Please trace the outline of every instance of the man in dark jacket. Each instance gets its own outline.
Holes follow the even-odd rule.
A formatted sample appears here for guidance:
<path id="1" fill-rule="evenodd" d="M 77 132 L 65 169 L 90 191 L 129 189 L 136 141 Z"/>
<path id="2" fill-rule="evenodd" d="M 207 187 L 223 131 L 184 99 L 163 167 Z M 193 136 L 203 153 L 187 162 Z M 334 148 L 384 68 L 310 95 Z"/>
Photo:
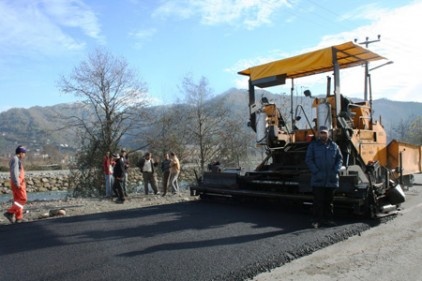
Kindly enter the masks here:
<path id="1" fill-rule="evenodd" d="M 330 225 L 336 225 L 332 220 L 333 214 L 333 201 L 335 189 L 339 187 L 339 174 L 342 164 L 342 156 L 338 146 L 329 136 L 329 129 L 325 126 L 321 126 L 319 129 L 319 138 L 311 143 L 308 147 L 305 161 L 312 175 L 311 180 L 311 184 L 314 195 L 314 214 L 315 220 L 313 226 L 317 229 L 321 224 Z"/>
<path id="2" fill-rule="evenodd" d="M 124 159 L 119 156 L 118 154 L 114 154 L 113 157 L 115 161 L 115 164 L 113 170 L 114 183 L 113 188 L 115 193 L 117 194 L 118 198 L 115 202 L 118 203 L 124 203 L 125 199 L 124 194 L 123 185 L 125 178 L 125 166 Z"/>
<path id="3" fill-rule="evenodd" d="M 167 192 L 169 182 L 170 170 L 170 166 L 171 162 L 169 158 L 169 154 L 167 153 L 164 154 L 164 159 L 161 163 L 162 179 L 162 188 L 163 192 L 162 196 L 165 196 Z"/>
<path id="4" fill-rule="evenodd" d="M 124 164 L 124 179 L 122 183 L 123 192 L 125 197 L 127 197 L 128 196 L 127 191 L 128 180 L 128 176 L 129 160 L 127 152 L 125 148 L 122 148 L 120 152 L 120 157 L 122 160 Z"/>

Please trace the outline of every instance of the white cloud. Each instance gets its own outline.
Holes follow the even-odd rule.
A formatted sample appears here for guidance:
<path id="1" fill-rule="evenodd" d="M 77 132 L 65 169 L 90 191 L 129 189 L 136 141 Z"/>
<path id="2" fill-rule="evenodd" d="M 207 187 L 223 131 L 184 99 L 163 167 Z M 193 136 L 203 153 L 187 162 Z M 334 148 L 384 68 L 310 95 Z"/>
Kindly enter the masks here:
<path id="1" fill-rule="evenodd" d="M 195 16 L 199 16 L 203 24 L 208 25 L 218 25 L 222 24 L 235 25 L 242 25 L 248 29 L 253 29 L 259 26 L 271 23 L 271 17 L 280 7 L 290 7 L 289 0 L 269 0 L 265 1 L 257 0 L 205 0 L 201 1 L 195 0 L 182 0 L 176 1 L 172 0 L 163 2 L 153 13 L 153 17 L 159 17 L 166 18 L 170 16 L 175 16 L 181 19 L 187 19 Z"/>
<path id="2" fill-rule="evenodd" d="M 187 19 L 193 16 L 195 12 L 194 6 L 190 5 L 188 1 L 184 0 L 171 0 L 169 1 L 165 1 L 161 3 L 160 4 L 153 12 L 152 15 L 153 18 L 159 18 L 166 19 L 170 17 L 175 17 L 181 19 Z"/>
<path id="3" fill-rule="evenodd" d="M 146 28 L 148 29 L 143 29 L 128 33 L 130 34 L 128 35 L 136 40 L 136 45 L 138 48 L 143 46 L 144 42 L 154 36 L 155 33 L 156 35 L 157 29 L 155 28 Z"/>
<path id="4" fill-rule="evenodd" d="M 79 0 L 55 0 L 57 1 L 43 0 L 43 6 L 48 16 L 52 17 L 57 24 L 68 27 L 79 28 L 88 36 L 103 42 L 104 39 L 101 35 L 101 29 L 97 18 L 94 12 L 85 4 Z"/>
<path id="5" fill-rule="evenodd" d="M 382 8 L 379 4 L 375 3 L 368 3 L 368 4 L 361 6 L 357 7 L 354 9 L 340 16 L 340 20 L 342 21 L 357 20 L 361 20 L 363 19 L 373 21 L 376 19 L 378 19 L 384 15 L 388 10 L 384 8 Z"/>
<path id="6" fill-rule="evenodd" d="M 5 55 L 12 56 L 16 55 L 29 57 L 37 55 L 48 55 L 57 54 L 65 50 L 83 49 L 87 43 L 76 39 L 63 29 L 70 27 L 82 30 L 84 34 L 101 42 L 103 39 L 100 34 L 100 28 L 93 12 L 80 1 L 69 1 L 65 0 L 55 1 L 49 1 L 39 0 L 37 1 L 1 1 L 0 4 L 0 37 L 0 51 Z"/>
<path id="7" fill-rule="evenodd" d="M 352 35 L 358 38 L 360 42 L 365 40 L 366 36 L 370 35 L 369 40 L 376 39 L 376 35 L 380 34 L 382 38 L 380 42 L 369 45 L 369 49 L 385 57 L 394 63 L 378 69 L 371 72 L 374 92 L 374 99 L 384 97 L 394 100 L 417 101 L 422 102 L 422 96 L 418 93 L 422 91 L 422 83 L 420 76 L 422 61 L 422 56 L 420 52 L 422 48 L 422 41 L 418 35 L 420 26 L 422 25 L 422 2 L 418 1 L 406 6 L 401 7 L 393 10 L 381 9 L 374 9 L 367 11 L 367 17 L 370 18 L 370 11 L 374 12 L 372 18 L 376 19 L 369 25 L 360 27 L 352 32 L 340 34 L 338 38 L 353 38 Z M 346 85 L 353 89 L 353 80 L 359 77 L 354 77 L 345 81 Z M 372 63 L 371 68 L 386 62 L 387 61 L 376 63 Z M 354 87 L 354 92 L 358 93 L 360 91 Z"/>
<path id="8" fill-rule="evenodd" d="M 370 40 L 377 39 L 377 35 L 381 34 L 381 42 L 369 44 L 369 49 L 385 57 L 394 63 L 375 70 L 371 73 L 373 88 L 373 99 L 386 98 L 394 100 L 413 101 L 422 102 L 422 82 L 420 75 L 422 68 L 422 40 L 419 35 L 419 30 L 422 25 L 422 1 L 417 1 L 407 5 L 393 10 L 372 6 L 365 6 L 365 9 L 359 8 L 360 12 L 367 20 L 372 19 L 371 23 L 353 30 L 337 34 L 326 35 L 312 50 L 342 43 L 357 38 L 359 43 L 365 40 L 368 35 Z M 355 67 L 357 71 L 343 72 L 341 76 L 341 87 L 344 94 L 351 97 L 363 97 L 363 71 Z M 306 49 L 293 54 L 275 55 L 271 54 L 264 58 L 255 58 L 248 61 L 244 60 L 238 62 L 233 68 L 237 71 L 263 63 L 309 51 L 311 49 Z M 234 83 L 241 88 L 247 88 L 247 79 L 240 77 L 236 77 Z M 325 81 L 319 77 L 315 77 L 313 84 Z M 370 67 L 374 67 L 387 61 L 371 63 Z M 346 14 L 343 18 L 351 17 Z"/>

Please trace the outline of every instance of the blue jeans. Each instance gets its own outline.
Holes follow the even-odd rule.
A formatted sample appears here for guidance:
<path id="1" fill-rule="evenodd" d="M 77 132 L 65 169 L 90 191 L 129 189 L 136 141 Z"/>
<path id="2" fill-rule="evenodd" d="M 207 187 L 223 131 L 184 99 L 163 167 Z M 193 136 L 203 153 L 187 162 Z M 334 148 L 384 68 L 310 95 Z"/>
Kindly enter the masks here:
<path id="1" fill-rule="evenodd" d="M 105 183 L 106 193 L 106 197 L 112 197 L 113 195 L 112 187 L 113 185 L 114 179 L 113 175 L 105 175 Z"/>
<path id="2" fill-rule="evenodd" d="M 170 173 L 169 179 L 169 183 L 171 187 L 173 193 L 177 193 L 179 192 L 179 188 L 178 181 L 179 172 L 175 173 Z"/>

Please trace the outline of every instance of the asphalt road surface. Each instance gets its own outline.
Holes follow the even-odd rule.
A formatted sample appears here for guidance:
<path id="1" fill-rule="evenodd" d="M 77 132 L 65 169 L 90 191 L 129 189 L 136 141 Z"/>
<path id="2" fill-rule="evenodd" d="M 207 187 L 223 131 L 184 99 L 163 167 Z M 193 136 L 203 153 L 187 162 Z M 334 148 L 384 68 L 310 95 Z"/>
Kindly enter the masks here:
<path id="1" fill-rule="evenodd" d="M 0 280 L 41 280 L 45 281 L 88 280 L 196 280 L 245 280 L 258 274 L 347 238 L 368 229 L 378 222 L 373 220 L 360 221 L 352 218 L 338 218 L 338 226 L 330 228 L 314 229 L 310 227 L 310 217 L 307 211 L 279 209 L 268 206 L 251 206 L 232 203 L 219 203 L 203 201 L 190 202 L 91 215 L 71 217 L 0 226 Z"/>
<path id="2" fill-rule="evenodd" d="M 406 201 L 401 206 L 401 210 L 396 218 L 348 239 L 315 252 L 310 255 L 303 257 L 270 271 L 255 276 L 252 281 L 339 281 L 373 280 L 396 281 L 400 280 L 413 281 L 421 281 L 422 269 L 421 265 L 422 257 L 422 219 L 421 215 L 422 207 L 422 173 L 415 177 L 415 185 L 406 192 Z"/>

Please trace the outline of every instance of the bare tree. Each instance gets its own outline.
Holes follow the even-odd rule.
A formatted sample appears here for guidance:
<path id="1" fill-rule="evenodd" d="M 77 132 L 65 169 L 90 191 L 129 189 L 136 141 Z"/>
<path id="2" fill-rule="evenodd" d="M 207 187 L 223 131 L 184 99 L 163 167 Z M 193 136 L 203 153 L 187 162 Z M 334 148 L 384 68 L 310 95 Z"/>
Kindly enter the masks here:
<path id="1" fill-rule="evenodd" d="M 394 133 L 395 131 L 394 137 L 402 141 L 404 141 L 408 140 L 409 136 L 407 135 L 409 134 L 412 121 L 412 118 L 410 117 L 406 119 L 401 119 L 398 124 L 397 123 L 395 127 L 394 125 Z"/>
<path id="2" fill-rule="evenodd" d="M 146 136 L 144 137 L 149 145 L 149 150 L 153 151 L 157 154 L 161 156 L 171 151 L 175 152 L 179 157 L 183 157 L 187 137 L 184 134 L 183 130 L 186 121 L 183 117 L 183 110 L 184 106 L 176 105 L 160 107 L 160 111 L 149 112 L 148 115 L 154 115 L 149 117 L 150 121 L 147 130 Z"/>
<path id="3" fill-rule="evenodd" d="M 146 94 L 147 88 L 134 70 L 130 69 L 125 59 L 115 57 L 106 51 L 98 50 L 88 55 L 87 60 L 81 62 L 68 77 L 62 76 L 58 84 L 61 91 L 66 94 L 71 94 L 80 98 L 81 105 L 87 108 L 88 115 L 81 118 L 75 115 L 66 117 L 67 126 L 75 127 L 80 138 L 82 150 L 78 159 L 78 167 L 92 178 L 92 173 L 96 173 L 98 179 L 102 179 L 102 170 L 98 171 L 106 151 L 115 151 L 122 137 L 139 119 L 139 108 L 146 106 L 147 102 Z M 90 182 L 86 185 L 98 184 L 100 182 Z"/>
<path id="4" fill-rule="evenodd" d="M 388 135 L 393 139 L 396 139 L 400 141 L 407 142 L 413 144 L 418 145 L 422 144 L 422 116 L 411 115 L 404 119 L 400 119 L 397 123 L 392 125 Z"/>
<path id="5" fill-rule="evenodd" d="M 255 140 L 253 131 L 247 127 L 243 117 L 236 116 L 232 116 L 233 118 L 225 122 L 224 125 L 225 130 L 221 132 L 220 138 L 221 140 L 221 154 L 220 159 L 225 162 L 226 167 L 228 165 L 235 167 L 241 167 L 243 163 L 247 160 L 248 156 L 248 148 L 253 145 Z"/>
<path id="6" fill-rule="evenodd" d="M 409 135 L 409 139 L 410 143 L 418 145 L 422 145 L 422 116 L 416 116 L 412 121 L 411 123 Z"/>
<path id="7" fill-rule="evenodd" d="M 224 123 L 228 116 L 228 112 L 226 108 L 220 104 L 216 104 L 208 102 L 213 96 L 212 91 L 208 84 L 208 80 L 203 76 L 196 84 L 193 80 L 192 76 L 188 75 L 183 79 L 181 88 L 185 94 L 185 102 L 187 106 L 186 114 L 187 118 L 186 126 L 184 128 L 186 134 L 190 136 L 191 142 L 198 149 L 200 173 L 204 171 L 206 163 L 220 156 L 221 139 L 220 138 L 224 131 Z"/>

